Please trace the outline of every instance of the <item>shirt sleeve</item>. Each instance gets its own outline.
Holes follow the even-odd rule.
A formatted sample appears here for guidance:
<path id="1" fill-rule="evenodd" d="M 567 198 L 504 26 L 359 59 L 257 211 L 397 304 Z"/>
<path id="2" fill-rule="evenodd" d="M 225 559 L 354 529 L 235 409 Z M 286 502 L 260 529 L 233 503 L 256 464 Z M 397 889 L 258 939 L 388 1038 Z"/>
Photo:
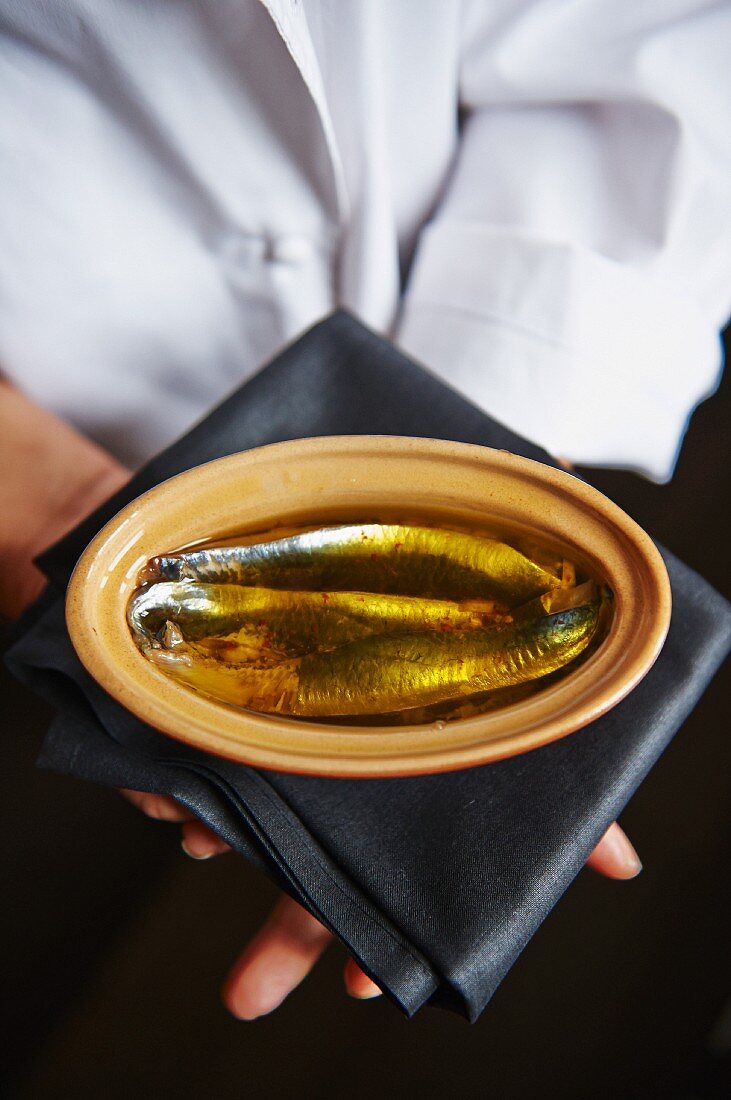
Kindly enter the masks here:
<path id="1" fill-rule="evenodd" d="M 505 424 L 575 462 L 629 467 L 661 482 L 671 476 L 690 412 L 717 384 L 723 358 L 719 333 L 731 305 L 731 76 L 726 47 L 731 37 L 731 5 L 673 0 L 508 3 L 501 6 L 476 2 L 465 8 L 460 87 L 463 121 L 453 173 L 432 219 L 422 230 L 402 301 L 396 336 L 400 345 Z"/>

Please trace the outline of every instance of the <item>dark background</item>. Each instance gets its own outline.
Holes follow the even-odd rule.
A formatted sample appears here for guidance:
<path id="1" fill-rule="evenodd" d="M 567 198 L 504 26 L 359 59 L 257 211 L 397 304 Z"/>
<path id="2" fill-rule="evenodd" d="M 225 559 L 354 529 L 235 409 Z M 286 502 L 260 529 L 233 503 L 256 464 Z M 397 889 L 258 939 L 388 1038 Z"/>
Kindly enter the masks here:
<path id="1" fill-rule="evenodd" d="M 236 855 L 197 864 L 181 854 L 176 827 L 147 821 L 113 792 L 34 770 L 33 762 L 50 712 L 3 672 L 0 792 L 2 1003 L 2 1095 L 32 1100 L 140 1097 L 222 1100 L 237 1097 L 432 1097 L 463 1093 L 506 1100 L 664 1097 L 690 1100 L 731 1095 L 731 971 L 727 875 L 730 844 L 731 762 L 727 672 L 722 672 L 624 813 L 622 820 L 646 866 L 635 883 L 610 883 L 584 871 L 533 940 L 476 1025 L 428 1008 L 409 1023 L 387 1002 L 350 1002 L 341 985 L 342 952 L 334 947 L 305 984 L 272 1017 L 247 1024 L 233 1021 L 219 1004 L 218 987 L 230 963 L 265 916 L 276 895 L 269 883 Z M 729 509 L 728 412 L 730 381 L 695 412 L 673 483 L 657 487 L 622 471 L 581 471 L 668 547 L 729 596 L 727 513 Z"/>

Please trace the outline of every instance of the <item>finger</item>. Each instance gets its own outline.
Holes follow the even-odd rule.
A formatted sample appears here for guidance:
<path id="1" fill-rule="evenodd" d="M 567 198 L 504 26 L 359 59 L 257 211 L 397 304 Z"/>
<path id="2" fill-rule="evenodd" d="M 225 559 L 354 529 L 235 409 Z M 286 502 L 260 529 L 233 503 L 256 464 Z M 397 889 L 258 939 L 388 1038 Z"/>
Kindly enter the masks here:
<path id="1" fill-rule="evenodd" d="M 193 820 L 183 824 L 181 829 L 182 835 L 181 846 L 186 854 L 197 860 L 204 860 L 216 855 L 230 850 L 230 846 L 199 820 Z"/>
<path id="2" fill-rule="evenodd" d="M 295 989 L 309 972 L 332 938 L 330 934 L 320 922 L 289 897 L 283 897 L 277 905 L 268 920 L 237 961 L 228 978 L 223 991 L 224 1003 L 232 1014 L 241 1019 L 251 1020 L 271 1012 Z"/>
<path id="3" fill-rule="evenodd" d="M 642 870 L 642 864 L 633 846 L 626 835 L 616 821 L 607 830 L 587 860 L 587 865 L 599 873 L 614 879 L 632 879 Z"/>
<path id="4" fill-rule="evenodd" d="M 347 961 L 344 970 L 344 977 L 346 989 L 349 995 L 355 998 L 364 1000 L 373 998 L 381 995 L 382 991 L 361 969 L 352 958 Z"/>
<path id="5" fill-rule="evenodd" d="M 150 818 L 157 820 L 172 822 L 182 822 L 190 819 L 193 815 L 171 797 L 127 789 L 120 789 L 120 794 Z"/>

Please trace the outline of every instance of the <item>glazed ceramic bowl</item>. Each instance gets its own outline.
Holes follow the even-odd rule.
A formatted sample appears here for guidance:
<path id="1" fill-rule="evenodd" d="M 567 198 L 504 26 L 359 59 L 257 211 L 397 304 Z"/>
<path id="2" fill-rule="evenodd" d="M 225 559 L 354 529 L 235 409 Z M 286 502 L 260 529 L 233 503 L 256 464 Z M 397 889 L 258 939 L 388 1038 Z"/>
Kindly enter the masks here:
<path id="1" fill-rule="evenodd" d="M 211 462 L 170 479 L 133 501 L 99 532 L 79 560 L 67 593 L 67 623 L 72 642 L 84 666 L 109 694 L 148 724 L 178 740 L 220 756 L 275 770 L 336 776 L 401 776 L 463 768 L 521 753 L 577 731 L 618 703 L 648 671 L 659 653 L 669 626 L 671 597 L 664 563 L 649 537 L 611 501 L 570 474 L 503 452 L 462 444 L 410 437 L 320 437 L 271 445 Z M 342 726 L 245 712 L 211 700 L 168 678 L 138 652 L 126 623 L 126 607 L 140 568 L 153 556 L 204 540 L 304 524 L 366 521 L 413 522 L 506 532 L 547 544 L 605 581 L 614 594 L 612 619 L 603 642 L 575 671 L 529 698 L 496 711 L 454 721 L 410 726 Z"/>

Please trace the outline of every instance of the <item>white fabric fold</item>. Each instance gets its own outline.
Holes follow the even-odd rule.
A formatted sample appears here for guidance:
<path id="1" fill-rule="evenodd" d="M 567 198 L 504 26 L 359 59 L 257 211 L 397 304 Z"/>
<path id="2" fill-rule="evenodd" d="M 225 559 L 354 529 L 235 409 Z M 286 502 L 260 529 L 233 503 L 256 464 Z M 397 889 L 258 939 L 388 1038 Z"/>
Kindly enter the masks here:
<path id="1" fill-rule="evenodd" d="M 690 410 L 716 386 L 721 360 L 719 337 L 698 306 L 677 286 L 644 276 L 587 249 L 569 243 L 540 240 L 519 230 L 497 229 L 469 223 L 436 222 L 423 233 L 397 329 L 399 345 L 510 428 L 577 463 L 628 466 L 660 482 L 670 477 Z"/>
<path id="2" fill-rule="evenodd" d="M 718 331 L 731 310 L 731 68 L 727 62 L 731 5 L 700 0 L 645 0 L 617 5 L 613 0 L 453 0 L 145 0 L 0 0 L 0 152 L 5 184 L 0 212 L 0 369 L 21 388 L 134 466 L 182 431 L 304 329 L 339 306 L 386 333 L 495 416 L 572 461 L 633 467 L 659 480 L 669 477 L 691 409 L 715 384 L 720 364 Z"/>

